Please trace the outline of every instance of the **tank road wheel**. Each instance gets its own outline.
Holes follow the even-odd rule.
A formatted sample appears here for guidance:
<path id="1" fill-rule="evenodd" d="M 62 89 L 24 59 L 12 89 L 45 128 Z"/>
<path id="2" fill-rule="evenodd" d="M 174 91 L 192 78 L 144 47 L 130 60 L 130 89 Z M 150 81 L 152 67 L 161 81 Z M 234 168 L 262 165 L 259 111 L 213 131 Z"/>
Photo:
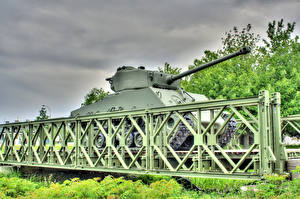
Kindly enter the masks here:
<path id="1" fill-rule="evenodd" d="M 125 142 L 126 146 L 131 147 L 133 145 L 134 141 L 134 137 L 131 132 L 130 135 L 129 134 Z M 120 145 L 120 139 L 117 135 L 115 138 L 115 142 L 114 142 L 116 147 Z M 127 133 L 126 131 L 124 136 L 128 135 L 127 134 Z"/>
<path id="2" fill-rule="evenodd" d="M 134 135 L 133 137 L 132 133 L 130 133 L 127 138 L 126 140 L 126 144 L 129 148 L 130 147 L 133 145 L 134 141 Z"/>
<path id="3" fill-rule="evenodd" d="M 140 133 L 136 132 L 134 136 L 134 142 L 137 148 L 138 147 L 139 148 L 143 146 L 143 138 Z"/>
<path id="4" fill-rule="evenodd" d="M 103 134 L 101 133 L 99 134 L 98 134 L 97 138 L 95 140 L 95 146 L 99 149 L 104 147 L 105 143 L 105 138 Z"/>

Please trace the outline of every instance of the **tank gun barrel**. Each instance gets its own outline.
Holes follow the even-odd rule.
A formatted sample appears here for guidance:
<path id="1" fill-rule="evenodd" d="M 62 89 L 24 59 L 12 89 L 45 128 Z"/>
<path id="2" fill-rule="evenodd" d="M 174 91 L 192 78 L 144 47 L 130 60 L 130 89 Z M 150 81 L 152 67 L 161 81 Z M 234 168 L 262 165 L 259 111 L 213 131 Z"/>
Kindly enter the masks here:
<path id="1" fill-rule="evenodd" d="M 199 71 L 204 69 L 222 62 L 237 56 L 249 53 L 251 51 L 249 47 L 243 47 L 238 51 L 234 53 L 228 55 L 213 61 L 207 63 L 195 68 L 189 70 L 174 76 L 172 76 L 167 79 L 167 83 L 170 84 L 175 81 L 191 74 Z"/>

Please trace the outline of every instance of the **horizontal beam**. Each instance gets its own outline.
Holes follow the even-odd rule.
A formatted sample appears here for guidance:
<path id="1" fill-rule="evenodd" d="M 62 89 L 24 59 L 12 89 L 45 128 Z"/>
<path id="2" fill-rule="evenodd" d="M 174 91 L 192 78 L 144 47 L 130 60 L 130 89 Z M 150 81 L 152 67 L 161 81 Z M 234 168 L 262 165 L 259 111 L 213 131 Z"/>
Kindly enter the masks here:
<path id="1" fill-rule="evenodd" d="M 108 168 L 92 167 L 94 168 L 88 167 L 84 167 L 82 166 L 78 167 L 58 166 L 39 164 L 33 164 L 29 165 L 25 164 L 11 163 L 7 162 L 6 165 L 24 166 L 35 167 L 45 168 L 60 169 L 74 170 L 85 171 L 92 171 L 107 172 L 112 173 L 133 174 L 137 174 L 141 175 L 144 174 L 173 176 L 189 177 L 210 178 L 216 178 L 233 179 L 254 180 L 260 180 L 264 177 L 262 176 L 257 174 L 251 173 L 243 173 L 227 174 L 214 172 L 208 173 L 209 172 L 198 173 L 200 172 L 186 171 L 187 172 L 179 171 L 173 172 L 165 170 L 157 170 L 153 171 L 149 170 L 144 170 L 122 169 L 116 168 L 114 169 Z"/>
<path id="2" fill-rule="evenodd" d="M 88 121 L 95 118 L 100 119 L 112 118 L 116 118 L 121 117 L 125 115 L 131 115 L 140 116 L 144 115 L 148 113 L 163 113 L 171 111 L 188 111 L 192 109 L 199 109 L 199 108 L 203 111 L 207 110 L 220 108 L 226 106 L 246 106 L 257 105 L 259 102 L 258 98 L 252 97 L 254 98 L 245 98 L 229 100 L 212 100 L 201 102 L 195 102 L 186 104 L 182 104 L 173 106 L 160 107 L 154 108 L 130 111 L 107 112 L 106 112 L 89 116 L 68 117 L 56 118 L 46 120 L 34 121 L 24 122 L 20 122 L 4 124 L 0 124 L 0 128 L 7 127 L 14 125 L 20 125 L 39 124 L 43 124 L 60 122 L 64 121 L 65 122 L 72 122 L 80 120 L 84 121 Z"/>

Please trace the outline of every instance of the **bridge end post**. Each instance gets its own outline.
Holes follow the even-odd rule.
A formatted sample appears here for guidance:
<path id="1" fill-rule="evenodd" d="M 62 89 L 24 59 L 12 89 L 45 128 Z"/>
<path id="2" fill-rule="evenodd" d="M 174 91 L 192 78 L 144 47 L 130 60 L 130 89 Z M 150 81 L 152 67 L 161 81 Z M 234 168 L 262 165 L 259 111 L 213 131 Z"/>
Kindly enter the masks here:
<path id="1" fill-rule="evenodd" d="M 285 149 L 285 148 L 282 142 L 281 127 L 280 107 L 281 103 L 280 97 L 280 93 L 276 92 L 271 94 L 271 102 L 270 106 L 271 120 L 271 127 L 272 127 L 271 131 L 272 147 L 274 155 L 276 158 L 274 165 L 274 171 L 279 174 L 284 172 L 284 167 L 287 160 Z"/>

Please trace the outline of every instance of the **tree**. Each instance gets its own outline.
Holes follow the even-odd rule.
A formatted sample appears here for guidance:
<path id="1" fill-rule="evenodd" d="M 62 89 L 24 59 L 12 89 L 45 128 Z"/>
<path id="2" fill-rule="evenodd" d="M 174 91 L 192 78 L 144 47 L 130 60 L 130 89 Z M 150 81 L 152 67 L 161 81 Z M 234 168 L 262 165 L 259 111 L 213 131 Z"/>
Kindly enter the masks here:
<path id="1" fill-rule="evenodd" d="M 46 107 L 45 105 L 42 105 L 40 111 L 39 112 L 39 116 L 37 116 L 36 120 L 45 120 L 50 118 L 48 114 L 47 116 L 47 112 Z"/>
<path id="2" fill-rule="evenodd" d="M 166 62 L 165 63 L 164 68 L 162 68 L 158 67 L 158 69 L 159 71 L 164 73 L 176 75 L 180 73 L 181 72 L 181 68 L 174 67 L 170 66 L 170 64 Z"/>
<path id="3" fill-rule="evenodd" d="M 263 39 L 257 34 L 253 33 L 251 24 L 239 31 L 236 26 L 230 31 L 225 33 L 225 37 L 222 38 L 222 48 L 216 51 L 212 51 L 206 50 L 204 56 L 200 59 L 195 59 L 194 64 L 188 68 L 193 68 L 212 60 L 233 52 L 243 46 L 249 45 L 252 49 L 251 54 L 240 56 L 219 64 L 203 71 L 193 74 L 188 81 L 183 81 L 182 85 L 187 91 L 203 94 L 212 99 L 221 98 L 230 99 L 240 97 L 247 97 L 257 95 L 260 90 L 268 90 L 271 92 L 280 92 L 282 100 L 282 116 L 292 114 L 300 113 L 300 46 L 297 35 L 294 39 L 291 36 L 294 30 L 295 23 L 287 23 L 286 28 L 282 19 L 278 22 L 270 22 L 267 29 L 267 33 L 268 37 Z"/>
<path id="4" fill-rule="evenodd" d="M 281 109 L 284 116 L 300 113 L 300 64 L 300 44 L 297 36 L 294 40 L 283 41 L 281 46 L 271 47 L 264 57 L 264 59 L 260 61 L 260 66 L 257 70 L 258 76 L 256 88 L 265 89 L 271 92 L 281 92 Z M 276 41 L 270 41 L 276 44 Z"/>
<path id="5" fill-rule="evenodd" d="M 250 47 L 252 50 L 257 48 L 257 44 L 260 40 L 260 35 L 256 34 L 252 32 L 252 26 L 253 25 L 249 24 L 245 27 L 241 29 L 243 30 L 239 31 L 238 27 L 234 26 L 232 30 L 229 30 L 229 32 L 225 32 L 225 37 L 221 38 L 223 46 L 223 48 L 217 52 L 220 54 L 225 54 L 232 53 L 240 49 L 241 47 L 246 46 Z"/>
<path id="6" fill-rule="evenodd" d="M 256 64 L 258 54 L 257 56 L 253 51 L 251 55 L 240 56 L 204 70 L 196 73 L 191 76 L 189 81 L 184 81 L 182 86 L 189 91 L 203 94 L 212 99 L 222 98 L 229 99 L 233 98 L 251 96 L 257 94 L 254 88 L 256 79 L 255 68 L 251 66 Z M 204 56 L 200 59 L 195 59 L 194 65 L 189 66 L 190 69 L 197 67 L 203 64 L 216 59 L 240 49 L 241 47 L 249 45 L 253 48 L 255 48 L 257 42 L 259 42 L 259 35 L 252 34 L 252 26 L 248 24 L 247 27 L 242 29 L 241 31 L 236 27 L 225 33 L 225 37 L 222 40 L 223 47 L 216 51 L 206 50 Z"/>
<path id="7" fill-rule="evenodd" d="M 104 89 L 100 88 L 92 88 L 89 92 L 84 98 L 84 103 L 82 103 L 82 106 L 85 106 L 96 102 L 101 100 L 106 96 L 110 93 L 109 92 L 105 92 Z"/>
<path id="8" fill-rule="evenodd" d="M 295 22 L 291 23 L 287 23 L 287 27 L 285 30 L 284 27 L 283 19 L 281 19 L 281 20 L 277 22 L 277 27 L 276 25 L 276 21 L 274 21 L 268 24 L 268 29 L 267 31 L 268 39 L 263 39 L 264 42 L 267 48 L 272 52 L 276 51 L 277 49 L 283 47 L 281 46 L 286 46 L 290 44 L 289 42 L 291 41 L 291 33 L 293 33 L 295 26 Z"/>

